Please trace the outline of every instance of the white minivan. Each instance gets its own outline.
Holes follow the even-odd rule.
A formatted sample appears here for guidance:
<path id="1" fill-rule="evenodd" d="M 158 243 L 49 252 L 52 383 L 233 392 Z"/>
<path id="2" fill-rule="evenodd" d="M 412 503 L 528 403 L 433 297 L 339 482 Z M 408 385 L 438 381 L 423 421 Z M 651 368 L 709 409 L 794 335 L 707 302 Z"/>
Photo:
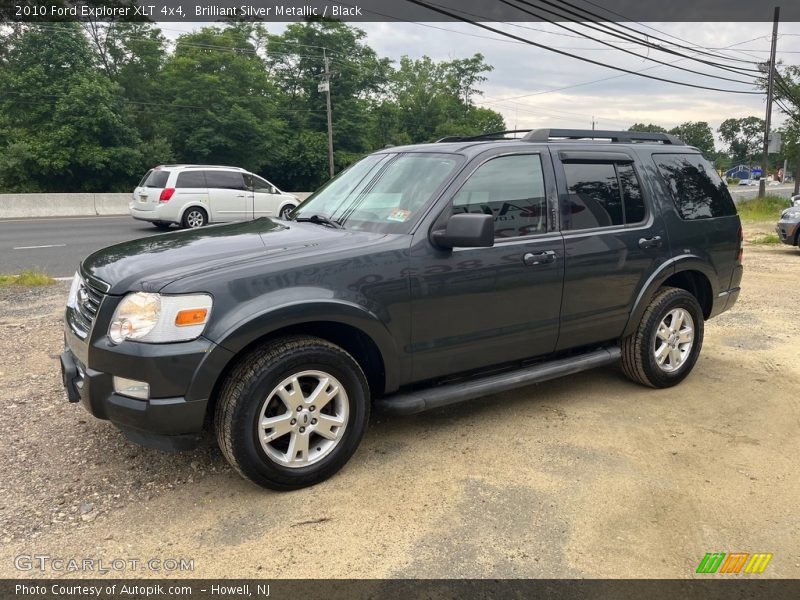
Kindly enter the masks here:
<path id="1" fill-rule="evenodd" d="M 297 197 L 283 192 L 266 180 L 243 169 L 235 167 L 203 165 L 161 165 L 148 171 L 134 190 L 132 201 L 129 205 L 130 213 L 134 219 L 152 222 L 156 227 L 167 229 L 174 223 L 186 228 L 202 227 L 206 224 L 254 219 L 265 216 L 283 218 L 300 203 Z"/>

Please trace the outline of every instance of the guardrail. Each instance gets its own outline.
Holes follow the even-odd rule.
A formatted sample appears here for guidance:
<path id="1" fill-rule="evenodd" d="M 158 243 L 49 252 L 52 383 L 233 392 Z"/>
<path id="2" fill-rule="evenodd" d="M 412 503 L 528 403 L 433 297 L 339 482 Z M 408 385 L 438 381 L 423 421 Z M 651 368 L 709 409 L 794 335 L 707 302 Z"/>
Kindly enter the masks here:
<path id="1" fill-rule="evenodd" d="M 38 193 L 36 194 L 0 194 L 0 219 L 42 217 L 97 216 L 128 215 L 128 205 L 132 198 L 131 193 Z M 310 195 L 310 192 L 288 192 L 303 200 Z"/>

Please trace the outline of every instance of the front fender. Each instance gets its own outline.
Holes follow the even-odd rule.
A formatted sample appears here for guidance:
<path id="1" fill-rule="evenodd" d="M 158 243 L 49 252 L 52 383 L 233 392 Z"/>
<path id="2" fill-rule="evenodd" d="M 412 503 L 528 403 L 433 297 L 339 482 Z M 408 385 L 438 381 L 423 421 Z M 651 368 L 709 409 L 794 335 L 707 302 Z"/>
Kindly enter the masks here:
<path id="1" fill-rule="evenodd" d="M 648 279 L 642 287 L 635 301 L 622 336 L 625 337 L 634 333 L 646 309 L 656 292 L 673 274 L 683 271 L 697 271 L 703 273 L 710 282 L 712 289 L 712 298 L 716 297 L 718 290 L 715 284 L 718 279 L 717 274 L 708 262 L 695 255 L 686 254 L 674 257 L 662 263 L 659 267 Z"/>
<path id="2" fill-rule="evenodd" d="M 236 355 L 252 343 L 279 330 L 296 325 L 316 323 L 333 323 L 345 325 L 355 328 L 370 338 L 375 344 L 381 355 L 385 371 L 385 381 L 386 389 L 396 389 L 399 384 L 399 355 L 395 340 L 385 325 L 377 315 L 362 306 L 344 300 L 331 298 L 312 301 L 296 301 L 274 306 L 248 314 L 236 310 L 231 316 L 215 326 L 206 335 L 230 353 Z"/>

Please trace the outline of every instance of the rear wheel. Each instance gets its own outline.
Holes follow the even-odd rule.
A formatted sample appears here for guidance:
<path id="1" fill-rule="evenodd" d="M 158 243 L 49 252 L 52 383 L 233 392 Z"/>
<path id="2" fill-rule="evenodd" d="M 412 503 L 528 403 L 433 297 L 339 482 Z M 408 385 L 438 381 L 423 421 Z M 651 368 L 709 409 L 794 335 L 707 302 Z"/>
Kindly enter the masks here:
<path id="1" fill-rule="evenodd" d="M 182 226 L 185 228 L 196 228 L 204 226 L 208 223 L 208 217 L 206 212 L 204 209 L 196 207 L 192 207 L 185 212 L 182 221 Z"/>
<path id="2" fill-rule="evenodd" d="M 663 388 L 675 385 L 684 379 L 691 371 L 698 358 L 702 345 L 704 329 L 704 320 L 702 310 L 695 297 L 683 289 L 668 287 L 658 291 L 645 311 L 637 329 L 633 334 L 622 340 L 622 364 L 625 374 L 632 380 L 652 387 Z"/>
<path id="3" fill-rule="evenodd" d="M 344 350 L 322 339 L 303 336 L 294 336 L 277 340 L 251 353 L 232 371 L 221 391 L 215 414 L 215 429 L 219 445 L 231 465 L 244 477 L 263 487 L 281 490 L 297 489 L 323 481 L 337 472 L 354 453 L 366 428 L 370 411 L 368 387 L 365 376 L 357 362 Z"/>

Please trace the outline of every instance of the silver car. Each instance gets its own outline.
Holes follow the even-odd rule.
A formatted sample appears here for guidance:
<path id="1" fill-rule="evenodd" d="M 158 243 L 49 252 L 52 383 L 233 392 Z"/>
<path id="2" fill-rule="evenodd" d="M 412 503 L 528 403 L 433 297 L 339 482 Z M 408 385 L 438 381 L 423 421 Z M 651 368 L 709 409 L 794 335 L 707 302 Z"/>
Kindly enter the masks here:
<path id="1" fill-rule="evenodd" d="M 796 195 L 792 197 L 792 206 L 782 211 L 780 218 L 776 226 L 776 230 L 782 242 L 789 245 L 800 246 L 800 195 Z"/>

